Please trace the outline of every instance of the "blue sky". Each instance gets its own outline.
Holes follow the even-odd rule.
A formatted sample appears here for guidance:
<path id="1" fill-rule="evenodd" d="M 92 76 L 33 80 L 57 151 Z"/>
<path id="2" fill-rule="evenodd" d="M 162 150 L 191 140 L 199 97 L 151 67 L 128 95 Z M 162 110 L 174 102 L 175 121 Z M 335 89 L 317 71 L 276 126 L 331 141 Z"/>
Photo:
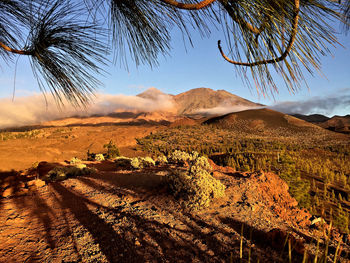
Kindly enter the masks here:
<path id="1" fill-rule="evenodd" d="M 154 87 L 170 94 L 177 94 L 194 88 L 205 87 L 216 90 L 223 89 L 247 99 L 267 105 L 289 101 L 300 103 L 322 98 L 325 103 L 329 97 L 350 97 L 350 35 L 339 35 L 339 39 L 344 47 L 331 48 L 333 56 L 321 57 L 322 71 L 326 77 L 319 75 L 316 71 L 314 76 L 305 73 L 309 88 L 305 87 L 295 94 L 290 94 L 280 79 L 276 79 L 280 85 L 279 93 L 275 94 L 275 98 L 258 95 L 255 90 L 248 89 L 236 74 L 234 66 L 226 62 L 221 56 L 217 48 L 217 40 L 221 38 L 221 33 L 214 31 L 211 37 L 202 39 L 198 34 L 194 33 L 193 38 L 194 48 L 188 44 L 184 45 L 180 34 L 176 30 L 173 34 L 172 49 L 169 56 L 159 58 L 159 66 L 152 68 L 146 65 L 137 67 L 130 60 L 128 70 L 115 64 L 105 69 L 109 73 L 98 78 L 105 84 L 96 91 L 100 93 L 135 95 L 150 87 Z M 33 78 L 27 57 L 20 57 L 18 61 L 16 81 L 16 97 L 25 96 L 40 92 L 37 87 L 37 83 Z M 0 71 L 0 98 L 7 98 L 12 97 L 14 82 L 14 65 L 2 64 Z M 350 104 L 344 103 L 327 110 L 316 109 L 314 110 L 327 115 L 341 115 L 350 114 Z M 309 110 L 307 113 L 316 113 Z"/>

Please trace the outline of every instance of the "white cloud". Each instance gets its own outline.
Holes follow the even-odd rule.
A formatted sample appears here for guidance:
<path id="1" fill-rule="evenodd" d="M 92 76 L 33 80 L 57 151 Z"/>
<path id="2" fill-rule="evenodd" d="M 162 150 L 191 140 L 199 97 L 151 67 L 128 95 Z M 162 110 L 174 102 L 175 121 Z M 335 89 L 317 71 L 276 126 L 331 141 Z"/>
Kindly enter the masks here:
<path id="1" fill-rule="evenodd" d="M 337 96 L 313 97 L 309 99 L 300 101 L 286 101 L 277 103 L 269 107 L 270 108 L 284 113 L 291 114 L 297 113 L 302 114 L 323 114 L 328 116 L 332 116 L 336 112 L 341 112 L 344 114 L 349 114 L 350 110 L 350 95 L 344 94 L 343 95 Z"/>
<path id="2" fill-rule="evenodd" d="M 67 117 L 76 116 L 105 115 L 113 112 L 122 110 L 131 111 L 141 111 L 145 112 L 162 111 L 172 111 L 174 107 L 172 100 L 169 96 L 161 94 L 154 99 L 147 99 L 136 96 L 101 94 L 97 94 L 93 104 L 89 105 L 85 110 L 75 108 L 67 103 L 66 106 L 60 109 L 55 102 L 53 97 L 50 95 L 47 96 L 47 100 L 45 100 L 42 94 L 37 94 L 30 96 L 16 97 L 14 101 L 8 98 L 0 99 L 0 128 L 15 127 L 38 124 L 48 121 Z"/>

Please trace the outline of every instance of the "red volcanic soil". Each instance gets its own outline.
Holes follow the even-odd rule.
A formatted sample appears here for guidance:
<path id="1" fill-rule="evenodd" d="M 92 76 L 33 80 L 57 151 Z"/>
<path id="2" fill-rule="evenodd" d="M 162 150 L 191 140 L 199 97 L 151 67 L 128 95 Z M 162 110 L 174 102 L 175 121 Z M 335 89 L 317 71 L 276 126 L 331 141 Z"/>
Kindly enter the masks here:
<path id="1" fill-rule="evenodd" d="M 136 144 L 136 138 L 141 138 L 156 130 L 165 127 L 161 125 L 150 125 L 146 123 L 140 124 L 136 123 L 127 125 L 123 124 L 111 123 L 105 122 L 100 118 L 97 123 L 91 123 L 91 121 L 85 124 L 73 124 L 64 128 L 67 120 L 55 121 L 55 125 L 63 127 L 41 127 L 37 130 L 33 131 L 38 133 L 32 137 L 24 137 L 25 132 L 17 133 L 19 138 L 14 138 L 3 141 L 0 140 L 0 171 L 23 170 L 31 166 L 33 163 L 42 161 L 55 162 L 69 160 L 73 157 L 77 157 L 81 159 L 86 158 L 87 151 L 101 153 L 107 151 L 102 146 L 112 140 L 119 148 L 122 155 L 131 156 L 143 154 L 135 150 Z M 16 132 L 11 134 L 15 136 Z"/>
<path id="2" fill-rule="evenodd" d="M 241 246 L 244 260 L 247 260 L 250 248 L 252 262 L 281 262 L 288 257 L 282 252 L 285 241 L 289 236 L 293 247 L 293 262 L 300 262 L 305 249 L 312 251 L 313 247 L 305 244 L 318 239 L 323 242 L 323 232 L 310 227 L 310 214 L 296 207 L 297 203 L 289 194 L 287 185 L 276 174 L 259 172 L 250 174 L 233 173 L 229 170 L 215 166 L 214 176 L 226 185 L 226 197 L 213 201 L 209 208 L 196 212 L 187 211 L 170 195 L 164 182 L 164 176 L 177 167 L 171 166 L 161 166 L 139 170 L 122 170 L 109 160 L 102 162 L 88 162 L 87 164 L 97 169 L 96 173 L 46 185 L 31 183 L 34 175 L 1 173 L 2 189 L 14 189 L 10 196 L 0 199 L 0 262 L 229 262 L 238 262 Z M 15 176 L 16 180 L 11 180 L 15 185 L 3 185 L 10 176 Z M 332 240 L 330 244 L 330 251 L 335 251 L 336 242 Z M 347 247 L 343 247 L 343 252 L 349 251 Z M 243 238 L 240 233 L 243 224 Z M 28 191 L 21 192 L 22 188 Z"/>
<path id="3" fill-rule="evenodd" d="M 191 126 L 200 125 L 202 121 L 197 119 L 187 118 L 189 117 L 182 117 L 184 118 L 180 118 L 170 124 L 169 127 L 187 126 Z"/>

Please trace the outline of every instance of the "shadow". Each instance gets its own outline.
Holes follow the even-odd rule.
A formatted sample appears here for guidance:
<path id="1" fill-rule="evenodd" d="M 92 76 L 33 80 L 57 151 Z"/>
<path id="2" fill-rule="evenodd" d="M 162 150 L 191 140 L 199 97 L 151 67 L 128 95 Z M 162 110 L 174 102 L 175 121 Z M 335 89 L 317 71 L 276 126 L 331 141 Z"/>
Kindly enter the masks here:
<path id="1" fill-rule="evenodd" d="M 52 183 L 51 185 L 60 198 L 60 205 L 64 208 L 66 208 L 73 213 L 75 217 L 87 230 L 92 236 L 95 242 L 98 243 L 102 253 L 106 257 L 108 262 L 117 262 L 116 260 L 120 260 L 119 262 L 142 262 L 142 257 L 137 253 L 137 249 L 134 244 L 115 232 L 114 228 L 109 224 L 108 224 L 96 214 L 89 209 L 87 205 L 92 203 L 96 208 L 100 206 L 83 197 L 78 195 L 62 186 L 60 183 Z"/>
<path id="2" fill-rule="evenodd" d="M 118 188 L 123 187 L 123 188 L 145 190 L 153 190 L 160 187 L 164 184 L 164 176 L 157 175 L 157 169 L 151 168 L 145 168 L 141 170 L 135 170 L 127 171 L 127 173 L 121 171 L 116 169 L 114 171 L 110 171 L 109 168 L 101 167 L 104 164 L 97 164 L 97 167 L 100 167 L 103 171 L 98 174 L 92 174 L 87 177 L 77 177 L 78 180 L 85 178 L 100 180 L 107 182 Z"/>
<path id="3" fill-rule="evenodd" d="M 19 211 L 26 210 L 30 207 L 30 215 L 29 215 L 31 219 L 38 219 L 41 224 L 44 228 L 44 232 L 43 234 L 47 243 L 51 249 L 56 248 L 56 244 L 53 236 L 51 233 L 52 228 L 53 228 L 52 224 L 52 220 L 57 217 L 56 213 L 54 211 L 46 202 L 46 201 L 39 197 L 35 191 L 30 194 L 30 199 L 24 197 L 26 196 L 14 198 L 10 199 L 16 206 Z"/>
<path id="4" fill-rule="evenodd" d="M 141 119 L 137 119 L 134 121 L 116 122 L 112 122 L 90 123 L 79 123 L 69 124 L 61 126 L 49 125 L 38 125 L 28 126 L 9 128 L 0 129 L 0 132 L 25 132 L 39 129 L 48 128 L 54 128 L 75 127 L 92 127 L 113 126 L 150 126 L 161 125 L 166 126 L 170 125 L 171 122 L 165 120 L 159 121 L 155 121 L 149 120 L 149 121 Z"/>
<path id="5" fill-rule="evenodd" d="M 144 262 L 150 260 L 153 262 L 187 262 L 193 259 L 202 262 L 220 262 L 220 258 L 228 259 L 228 251 L 232 248 L 232 244 L 225 244 L 218 239 L 212 237 L 214 232 L 208 235 L 202 233 L 199 226 L 189 224 L 189 229 L 185 231 L 150 218 L 133 210 L 127 210 L 122 206 L 115 208 L 106 207 L 71 191 L 64 187 L 59 183 L 53 183 L 52 186 L 62 201 L 60 203 L 63 208 L 68 208 L 74 215 L 77 220 L 88 230 L 106 258 L 108 262 Z M 114 217 L 112 222 L 108 222 L 97 215 L 100 213 L 109 214 L 108 218 Z M 207 252 L 208 248 L 216 252 L 222 249 L 215 257 Z M 85 178 L 79 178 L 91 186 L 94 186 Z M 189 239 L 188 236 L 195 236 L 195 239 Z M 205 251 L 200 245 L 208 247 Z M 120 223 L 123 219 L 127 221 L 124 223 Z"/>
<path id="6" fill-rule="evenodd" d="M 9 171 L 0 171 L 0 210 L 2 206 L 2 203 L 6 198 L 17 195 L 24 194 L 24 191 L 28 191 L 25 187 L 26 182 L 27 182 L 32 179 L 36 175 L 31 173 L 32 171 L 27 175 L 25 175 L 18 171 L 13 170 Z"/>

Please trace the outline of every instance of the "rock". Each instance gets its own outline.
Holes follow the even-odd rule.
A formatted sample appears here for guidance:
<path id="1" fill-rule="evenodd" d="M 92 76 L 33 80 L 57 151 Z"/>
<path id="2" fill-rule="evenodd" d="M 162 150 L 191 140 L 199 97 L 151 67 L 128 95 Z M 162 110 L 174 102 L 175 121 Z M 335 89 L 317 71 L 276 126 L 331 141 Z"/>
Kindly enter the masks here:
<path id="1" fill-rule="evenodd" d="M 35 186 L 39 188 L 44 186 L 46 185 L 45 181 L 38 179 L 36 180 L 34 180 L 27 182 L 28 187 Z"/>
<path id="2" fill-rule="evenodd" d="M 5 198 L 13 196 L 21 196 L 27 194 L 29 190 L 25 188 L 18 188 L 14 187 L 10 187 L 6 189 L 5 190 L 2 194 L 2 197 Z"/>
<path id="3" fill-rule="evenodd" d="M 23 188 L 15 192 L 15 196 L 22 196 L 28 194 L 29 190 L 25 188 Z"/>
<path id="4" fill-rule="evenodd" d="M 137 240 L 135 240 L 135 246 L 141 246 L 141 243 Z"/>
<path id="5" fill-rule="evenodd" d="M 12 196 L 14 194 L 15 190 L 13 187 L 11 187 L 7 188 L 2 194 L 2 197 L 6 198 Z"/>
<path id="6" fill-rule="evenodd" d="M 5 189 L 5 188 L 9 187 L 11 183 L 9 182 L 4 182 L 1 184 L 1 188 Z"/>

